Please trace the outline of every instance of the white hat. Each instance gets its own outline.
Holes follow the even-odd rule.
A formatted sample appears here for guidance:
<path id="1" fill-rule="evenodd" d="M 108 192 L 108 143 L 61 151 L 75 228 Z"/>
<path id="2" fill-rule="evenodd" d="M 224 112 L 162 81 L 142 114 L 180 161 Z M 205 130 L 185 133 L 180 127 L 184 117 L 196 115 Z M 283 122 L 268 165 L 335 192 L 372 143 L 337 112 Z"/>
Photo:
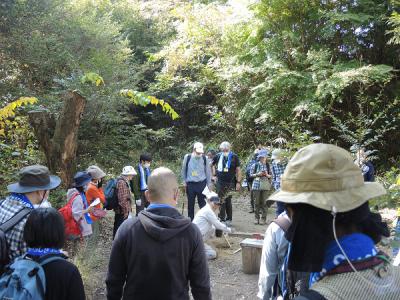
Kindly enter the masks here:
<path id="1" fill-rule="evenodd" d="M 129 176 L 130 175 L 137 175 L 137 173 L 134 168 L 135 167 L 129 166 L 125 166 L 122 171 L 121 175 Z"/>
<path id="2" fill-rule="evenodd" d="M 198 153 L 204 154 L 204 145 L 202 143 L 198 142 L 197 141 L 194 145 L 193 149 Z"/>
<path id="3" fill-rule="evenodd" d="M 281 159 L 282 157 L 282 150 L 280 149 L 274 149 L 272 152 L 271 160 L 272 158 L 272 160 Z"/>

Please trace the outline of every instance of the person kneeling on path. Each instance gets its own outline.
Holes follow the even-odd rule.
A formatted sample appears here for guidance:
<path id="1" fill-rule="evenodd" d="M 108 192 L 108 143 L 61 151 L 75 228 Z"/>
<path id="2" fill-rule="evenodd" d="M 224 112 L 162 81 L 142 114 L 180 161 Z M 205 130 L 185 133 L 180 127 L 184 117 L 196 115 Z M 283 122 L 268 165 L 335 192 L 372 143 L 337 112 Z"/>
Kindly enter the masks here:
<path id="1" fill-rule="evenodd" d="M 172 300 L 189 299 L 189 289 L 188 285 L 190 281 L 191 291 L 194 299 L 211 299 L 210 282 L 209 272 L 201 234 L 196 225 L 192 224 L 190 219 L 183 216 L 176 209 L 178 194 L 178 184 L 175 174 L 167 168 L 159 168 L 154 170 L 149 178 L 146 196 L 150 203 L 149 207 L 136 217 L 131 218 L 124 222 L 118 231 L 112 246 L 106 283 L 108 300 L 121 299 L 155 299 Z"/>
<path id="2" fill-rule="evenodd" d="M 364 182 L 363 177 L 358 167 L 354 163 L 349 152 L 334 145 L 322 144 L 313 144 L 299 150 L 289 162 L 281 181 L 281 190 L 271 196 L 269 200 L 278 200 L 285 203 L 292 223 L 285 235 L 291 244 L 288 259 L 288 269 L 294 271 L 312 272 L 310 276 L 310 290 L 295 298 L 296 300 L 315 299 L 337 300 L 342 299 L 360 300 L 369 299 L 400 299 L 400 268 L 391 266 L 387 256 L 375 247 L 382 236 L 389 236 L 389 230 L 379 214 L 370 212 L 368 200 L 386 194 L 385 188 L 377 182 Z"/>
<path id="3" fill-rule="evenodd" d="M 205 187 L 211 188 L 211 167 L 206 156 L 204 154 L 204 147 L 202 143 L 196 142 L 193 148 L 193 152 L 190 154 L 186 154 L 183 160 L 182 167 L 182 175 L 183 183 L 186 188 L 187 197 L 188 201 L 188 215 L 193 221 L 194 215 L 194 211 L 196 196 L 198 203 L 200 209 L 206 205 L 205 197 L 202 193 Z"/>
<path id="4" fill-rule="evenodd" d="M 231 147 L 230 143 L 225 141 L 221 143 L 220 148 L 221 152 L 217 154 L 214 158 L 213 163 L 213 176 L 216 183 L 216 189 L 219 196 L 222 202 L 221 208 L 219 216 L 222 221 L 226 222 L 227 226 L 230 226 L 232 222 L 232 217 L 233 213 L 232 208 L 232 195 L 229 193 L 233 190 L 239 191 L 241 187 L 241 177 L 240 162 L 239 157 L 235 153 L 231 151 Z"/>
<path id="5" fill-rule="evenodd" d="M 54 189 L 60 185 L 61 181 L 59 177 L 50 174 L 47 167 L 40 165 L 34 165 L 22 168 L 19 172 L 19 181 L 8 186 L 9 195 L 4 200 L 0 202 L 0 223 L 3 227 L 10 227 L 8 230 L 4 230 L 8 251 L 0 254 L 0 274 L 2 268 L 8 263 L 13 261 L 17 257 L 23 255 L 26 251 L 26 244 L 23 238 L 23 232 L 26 221 L 30 212 L 35 208 L 40 207 L 42 203 L 46 202 L 50 192 L 50 190 Z M 12 222 L 13 226 L 9 226 Z"/>
<path id="6" fill-rule="evenodd" d="M 252 189 L 254 195 L 255 207 L 255 224 L 266 225 L 266 220 L 269 204 L 266 204 L 266 200 L 270 194 L 271 186 L 269 179 L 271 176 L 270 166 L 267 162 L 268 150 L 261 150 L 258 154 L 258 160 L 252 167 L 249 175 L 253 178 Z M 260 218 L 260 213 L 261 215 L 261 221 Z M 270 201 L 267 203 L 271 203 Z"/>
<path id="7" fill-rule="evenodd" d="M 200 210 L 196 214 L 193 223 L 197 225 L 203 237 L 205 253 L 208 260 L 214 259 L 217 257 L 217 253 L 210 245 L 206 244 L 207 240 L 215 236 L 215 229 L 225 232 L 231 233 L 232 229 L 228 227 L 224 224 L 219 221 L 217 217 L 221 204 L 218 195 L 215 193 L 211 192 L 207 198 L 207 204 Z"/>

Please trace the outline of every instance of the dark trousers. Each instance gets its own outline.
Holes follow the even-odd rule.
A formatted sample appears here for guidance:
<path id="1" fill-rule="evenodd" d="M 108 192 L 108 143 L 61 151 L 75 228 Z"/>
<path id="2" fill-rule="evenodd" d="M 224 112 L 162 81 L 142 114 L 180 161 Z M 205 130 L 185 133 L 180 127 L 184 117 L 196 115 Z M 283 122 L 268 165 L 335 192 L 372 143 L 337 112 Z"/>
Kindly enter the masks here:
<path id="1" fill-rule="evenodd" d="M 285 207 L 283 202 L 276 201 L 277 207 L 276 212 L 276 216 L 279 216 L 283 211 L 284 213 Z"/>
<path id="2" fill-rule="evenodd" d="M 139 206 L 135 204 L 136 206 L 136 217 L 143 209 L 148 207 L 150 203 L 147 200 L 145 196 L 145 195 L 144 191 L 140 193 L 141 205 Z"/>
<path id="3" fill-rule="evenodd" d="M 194 211 L 196 196 L 197 198 L 198 204 L 200 208 L 204 207 L 206 204 L 205 197 L 202 193 L 204 189 L 206 186 L 206 181 L 202 181 L 204 182 L 187 182 L 186 193 L 187 191 L 188 205 L 188 215 L 193 221 L 194 215 Z"/>
<path id="4" fill-rule="evenodd" d="M 251 210 L 253 211 L 255 210 L 255 206 L 254 193 L 252 189 L 252 187 L 253 179 L 249 179 L 248 182 L 248 189 L 250 192 L 250 200 Z"/>
<path id="5" fill-rule="evenodd" d="M 121 224 L 123 223 L 125 219 L 123 214 L 121 214 L 115 213 L 114 221 L 113 236 L 113 240 L 114 238 L 116 233 Z"/>
<path id="6" fill-rule="evenodd" d="M 217 192 L 219 197 L 222 202 L 220 209 L 219 217 L 221 221 L 232 221 L 232 195 L 228 195 L 234 188 L 234 184 L 230 183 L 218 183 L 217 181 Z"/>

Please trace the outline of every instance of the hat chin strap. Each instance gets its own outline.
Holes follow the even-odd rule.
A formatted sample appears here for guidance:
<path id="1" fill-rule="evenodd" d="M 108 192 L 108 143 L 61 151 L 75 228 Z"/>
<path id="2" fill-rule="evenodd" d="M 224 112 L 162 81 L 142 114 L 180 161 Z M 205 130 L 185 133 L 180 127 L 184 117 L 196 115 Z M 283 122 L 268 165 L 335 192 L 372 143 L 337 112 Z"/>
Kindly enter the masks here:
<path id="1" fill-rule="evenodd" d="M 336 220 L 337 210 L 335 206 L 332 206 L 331 214 L 333 215 L 332 227 L 335 241 L 337 244 L 341 252 L 352 269 L 356 275 L 358 277 L 363 281 L 368 284 L 374 287 L 380 288 L 384 287 L 385 288 L 392 286 L 394 280 L 392 277 L 392 279 L 388 284 L 384 285 L 380 285 L 376 284 L 370 280 L 361 275 L 359 271 L 357 271 L 357 270 L 351 262 L 341 245 L 337 237 L 336 228 Z"/>

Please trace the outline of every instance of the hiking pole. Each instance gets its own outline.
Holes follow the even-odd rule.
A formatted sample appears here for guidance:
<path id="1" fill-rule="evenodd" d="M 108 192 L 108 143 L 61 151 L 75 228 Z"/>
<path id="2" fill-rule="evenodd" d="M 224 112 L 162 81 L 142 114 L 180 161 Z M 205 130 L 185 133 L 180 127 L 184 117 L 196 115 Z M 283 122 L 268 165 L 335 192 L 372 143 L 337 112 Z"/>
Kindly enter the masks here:
<path id="1" fill-rule="evenodd" d="M 229 247 L 229 248 L 233 248 L 232 247 L 227 237 L 227 234 L 223 234 L 224 238 L 227 243 Z"/>
<path id="2" fill-rule="evenodd" d="M 184 211 L 185 202 L 183 200 L 182 205 L 182 210 L 181 214 L 183 215 Z"/>

